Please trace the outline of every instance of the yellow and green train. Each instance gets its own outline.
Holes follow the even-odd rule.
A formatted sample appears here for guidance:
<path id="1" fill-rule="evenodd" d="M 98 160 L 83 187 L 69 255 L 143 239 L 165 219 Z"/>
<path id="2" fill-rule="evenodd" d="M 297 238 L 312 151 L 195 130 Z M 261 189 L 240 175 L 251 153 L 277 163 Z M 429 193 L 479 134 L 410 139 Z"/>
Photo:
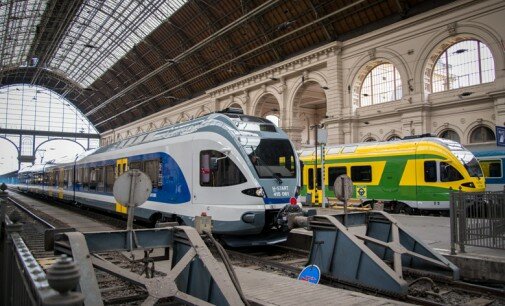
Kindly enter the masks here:
<path id="1" fill-rule="evenodd" d="M 339 175 L 346 174 L 353 180 L 353 193 L 351 199 L 360 203 L 373 203 L 377 201 L 384 201 L 385 209 L 397 212 L 411 212 L 430 210 L 440 211 L 449 209 L 449 195 L 450 189 L 468 192 L 483 192 L 485 188 L 485 182 L 481 168 L 474 155 L 459 143 L 449 140 L 431 137 L 384 142 L 372 142 L 329 146 L 325 148 L 324 172 L 325 188 L 325 197 L 334 197 L 333 186 L 336 179 Z M 309 192 L 313 203 L 317 205 L 322 202 L 321 165 L 321 153 L 318 148 L 317 161 L 315 149 L 304 149 L 299 152 L 302 165 L 301 189 L 300 193 L 302 202 Z"/>

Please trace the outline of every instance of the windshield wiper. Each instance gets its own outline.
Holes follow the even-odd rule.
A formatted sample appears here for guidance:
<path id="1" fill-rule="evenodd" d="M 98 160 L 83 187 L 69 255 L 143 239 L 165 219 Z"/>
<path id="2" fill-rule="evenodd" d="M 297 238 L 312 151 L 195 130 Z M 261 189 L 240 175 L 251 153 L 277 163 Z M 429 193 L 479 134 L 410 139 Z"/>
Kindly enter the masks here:
<path id="1" fill-rule="evenodd" d="M 281 174 L 278 173 L 274 173 L 270 168 L 259 156 L 255 155 L 253 155 L 259 163 L 261 163 L 263 167 L 265 167 L 272 176 L 274 178 L 275 178 L 278 184 L 282 184 L 283 182 L 281 178 Z"/>

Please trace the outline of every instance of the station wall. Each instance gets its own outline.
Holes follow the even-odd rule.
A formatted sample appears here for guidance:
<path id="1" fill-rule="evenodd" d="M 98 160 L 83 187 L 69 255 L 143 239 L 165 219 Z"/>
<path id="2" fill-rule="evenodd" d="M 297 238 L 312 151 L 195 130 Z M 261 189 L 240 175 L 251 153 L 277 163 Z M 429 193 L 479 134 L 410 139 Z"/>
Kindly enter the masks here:
<path id="1" fill-rule="evenodd" d="M 288 134 L 298 148 L 314 145 L 315 133 L 314 126 L 322 124 L 328 131 L 328 144 L 389 140 L 393 138 L 426 133 L 456 137 L 464 146 L 478 142 L 495 143 L 486 132 L 494 132 L 495 126 L 505 126 L 505 2 L 498 0 L 476 1 L 464 0 L 450 4 L 348 40 L 332 42 L 217 87 L 196 98 L 119 128 L 102 133 L 102 145 L 170 124 L 188 120 L 227 107 L 241 107 L 246 114 L 263 116 L 272 115 L 279 117 L 279 124 Z M 485 66 L 492 62 L 494 71 L 486 72 L 487 78 L 479 74 L 481 80 L 472 85 L 458 85 L 455 89 L 440 90 L 440 86 L 447 86 L 440 78 L 453 78 L 449 71 L 458 64 L 445 63 L 447 74 L 438 73 L 440 56 L 453 56 L 447 52 L 451 46 L 465 41 L 478 42 L 481 50 L 489 50 L 492 57 Z M 369 86 L 372 78 L 366 79 L 380 69 L 384 70 L 384 80 L 389 77 L 392 68 L 397 79 L 393 90 L 383 92 L 384 101 L 370 102 L 373 97 L 382 98 L 376 94 L 372 97 L 363 91 L 364 86 Z M 468 49 L 458 49 L 452 53 L 466 53 Z"/>

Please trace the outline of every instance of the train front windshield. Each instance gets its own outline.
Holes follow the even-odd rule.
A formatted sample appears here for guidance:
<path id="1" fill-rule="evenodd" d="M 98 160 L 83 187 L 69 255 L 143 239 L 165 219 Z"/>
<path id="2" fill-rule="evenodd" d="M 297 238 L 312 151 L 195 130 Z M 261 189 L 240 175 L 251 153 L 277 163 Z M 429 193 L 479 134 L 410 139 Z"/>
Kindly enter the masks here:
<path id="1" fill-rule="evenodd" d="M 483 173 L 479 164 L 477 160 L 473 154 L 471 152 L 467 151 L 452 151 L 463 164 L 466 169 L 471 177 L 482 177 Z"/>
<path id="2" fill-rule="evenodd" d="M 296 178 L 296 165 L 294 151 L 288 139 L 262 139 L 257 146 L 252 146 L 246 147 L 246 151 L 260 178 Z"/>

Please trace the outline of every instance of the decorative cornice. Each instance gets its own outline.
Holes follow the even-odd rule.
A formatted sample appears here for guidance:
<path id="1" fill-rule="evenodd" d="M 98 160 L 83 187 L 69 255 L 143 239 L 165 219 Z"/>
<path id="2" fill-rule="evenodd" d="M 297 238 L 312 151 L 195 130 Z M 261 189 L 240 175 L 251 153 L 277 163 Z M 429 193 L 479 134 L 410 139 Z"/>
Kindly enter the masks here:
<path id="1" fill-rule="evenodd" d="M 247 90 L 249 88 L 262 85 L 268 82 L 272 82 L 273 77 L 281 79 L 296 73 L 302 73 L 309 68 L 320 65 L 325 61 L 322 58 L 326 59 L 333 55 L 338 53 L 341 47 L 341 42 L 335 42 L 308 52 L 298 57 L 292 58 L 275 65 L 266 68 L 230 82 L 207 91 L 206 94 L 213 98 L 218 98 L 239 91 Z"/>

